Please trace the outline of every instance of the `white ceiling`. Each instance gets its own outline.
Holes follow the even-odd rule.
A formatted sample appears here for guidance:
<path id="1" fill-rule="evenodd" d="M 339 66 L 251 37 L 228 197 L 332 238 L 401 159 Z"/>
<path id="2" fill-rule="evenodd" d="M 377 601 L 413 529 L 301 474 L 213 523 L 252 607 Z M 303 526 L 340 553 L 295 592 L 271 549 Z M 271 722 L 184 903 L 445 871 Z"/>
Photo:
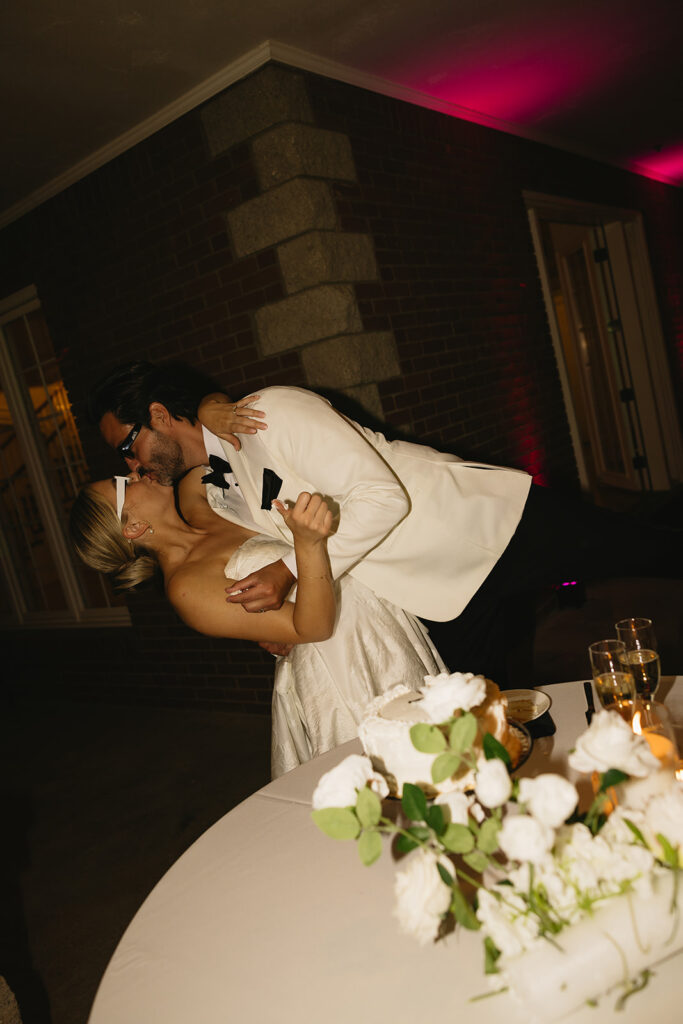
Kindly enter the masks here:
<path id="1" fill-rule="evenodd" d="M 9 221 L 272 56 L 298 65 L 626 167 L 673 184 L 683 184 L 683 5 L 677 0 L 345 0 L 125 0 L 5 0 L 0 35 L 0 127 L 4 156 L 0 169 L 0 223 Z"/>

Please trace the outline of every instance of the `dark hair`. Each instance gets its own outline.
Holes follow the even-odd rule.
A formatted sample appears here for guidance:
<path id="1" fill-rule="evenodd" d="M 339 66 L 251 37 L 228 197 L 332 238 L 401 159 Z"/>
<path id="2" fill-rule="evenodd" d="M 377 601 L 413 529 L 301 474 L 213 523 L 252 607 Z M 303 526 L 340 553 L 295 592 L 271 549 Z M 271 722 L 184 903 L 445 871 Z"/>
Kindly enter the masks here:
<path id="1" fill-rule="evenodd" d="M 156 364 L 140 361 L 122 365 L 110 372 L 95 385 L 88 398 L 88 413 L 90 421 L 97 425 L 105 414 L 111 411 L 122 424 L 142 423 L 150 426 L 149 405 L 155 401 L 164 405 L 175 419 L 185 418 L 194 424 L 200 399 L 208 393 L 221 390 L 220 386 L 200 372 L 182 363 Z"/>

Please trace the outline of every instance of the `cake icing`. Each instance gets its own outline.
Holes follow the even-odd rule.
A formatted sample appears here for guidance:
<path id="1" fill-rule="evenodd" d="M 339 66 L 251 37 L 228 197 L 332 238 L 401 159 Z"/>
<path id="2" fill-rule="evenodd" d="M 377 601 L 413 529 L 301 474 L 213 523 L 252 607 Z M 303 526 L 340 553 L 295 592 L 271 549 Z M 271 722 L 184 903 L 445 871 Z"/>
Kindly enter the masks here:
<path id="1" fill-rule="evenodd" d="M 479 733 L 474 747 L 481 749 L 484 734 L 490 733 L 509 750 L 514 761 L 520 743 L 508 727 L 506 699 L 494 682 L 482 677 L 457 673 L 452 676 L 425 677 L 425 686 L 418 692 L 400 684 L 376 698 L 369 704 L 359 728 L 359 736 L 365 752 L 371 759 L 375 768 L 386 776 L 393 795 L 400 796 L 405 782 L 409 781 L 418 785 L 430 796 L 455 790 L 465 790 L 473 786 L 473 772 L 464 767 L 447 779 L 437 784 L 432 781 L 431 770 L 436 755 L 419 751 L 413 746 L 409 729 L 418 722 L 434 722 L 426 710 L 434 693 L 431 687 L 449 683 L 462 693 L 469 690 L 479 702 L 468 707 L 477 719 Z M 453 707 L 443 717 L 458 716 L 462 709 Z"/>

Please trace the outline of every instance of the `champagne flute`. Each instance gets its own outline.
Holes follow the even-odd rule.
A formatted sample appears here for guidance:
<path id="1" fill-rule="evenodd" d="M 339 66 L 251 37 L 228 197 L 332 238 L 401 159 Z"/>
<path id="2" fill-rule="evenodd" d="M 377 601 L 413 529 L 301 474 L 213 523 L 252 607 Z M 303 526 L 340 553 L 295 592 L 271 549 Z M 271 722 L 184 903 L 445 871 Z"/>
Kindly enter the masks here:
<path id="1" fill-rule="evenodd" d="M 645 737 L 652 751 L 661 763 L 662 767 L 671 771 L 675 771 L 678 763 L 678 749 L 674 729 L 668 708 L 664 704 L 654 701 L 640 701 L 636 702 L 636 708 L 632 721 L 632 729 L 636 733 Z"/>
<path id="2" fill-rule="evenodd" d="M 625 651 L 622 660 L 622 666 L 624 670 L 633 674 L 638 697 L 645 701 L 650 701 L 654 698 L 660 679 L 660 662 L 652 619 L 634 617 L 620 620 L 615 625 L 618 638 L 624 643 Z"/>
<path id="3" fill-rule="evenodd" d="M 616 639 L 606 639 L 589 645 L 589 653 L 594 684 L 600 702 L 605 709 L 617 711 L 622 717 L 630 723 L 633 713 L 636 691 L 634 677 L 630 672 L 624 670 L 623 658 L 626 652 L 624 642 Z"/>

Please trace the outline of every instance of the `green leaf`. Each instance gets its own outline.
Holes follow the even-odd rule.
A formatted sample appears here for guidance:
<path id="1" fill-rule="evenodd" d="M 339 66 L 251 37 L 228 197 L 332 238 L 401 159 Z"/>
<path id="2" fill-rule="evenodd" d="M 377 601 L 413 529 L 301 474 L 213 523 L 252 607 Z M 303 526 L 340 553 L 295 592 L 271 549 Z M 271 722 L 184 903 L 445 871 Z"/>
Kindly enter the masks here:
<path id="1" fill-rule="evenodd" d="M 442 834 L 445 828 L 445 824 L 442 806 L 434 803 L 428 810 L 426 818 L 427 823 L 438 835 Z"/>
<path id="2" fill-rule="evenodd" d="M 354 839 L 360 834 L 360 824 L 352 808 L 325 808 L 324 809 L 312 811 L 311 816 L 314 822 L 320 830 L 333 839 Z"/>
<path id="3" fill-rule="evenodd" d="M 610 769 L 606 772 L 601 774 L 600 781 L 599 792 L 603 792 L 611 787 L 619 784 L 629 779 L 629 775 L 618 769 Z"/>
<path id="4" fill-rule="evenodd" d="M 434 725 L 426 723 L 417 723 L 410 728 L 410 736 L 414 747 L 419 751 L 426 753 L 439 753 L 446 749 L 446 740 L 442 732 Z"/>
<path id="5" fill-rule="evenodd" d="M 426 819 L 427 809 L 427 804 L 425 796 L 422 790 L 416 785 L 409 783 L 405 783 L 403 787 L 402 804 L 403 811 L 409 819 L 416 821 L 422 821 Z"/>
<path id="6" fill-rule="evenodd" d="M 437 862 L 437 869 L 440 876 L 443 882 L 449 887 L 453 887 L 454 883 L 454 878 L 452 874 L 439 862 Z"/>
<path id="7" fill-rule="evenodd" d="M 462 926 L 470 930 L 478 930 L 481 926 L 472 908 L 467 901 L 460 888 L 457 886 L 453 888 L 452 903 L 452 907 L 455 918 Z"/>
<path id="8" fill-rule="evenodd" d="M 365 828 L 371 827 L 377 825 L 381 817 L 381 802 L 376 793 L 366 786 L 359 790 L 356 805 L 356 814 L 361 825 Z"/>
<path id="9" fill-rule="evenodd" d="M 486 854 L 491 854 L 495 852 L 498 846 L 498 834 L 500 830 L 500 822 L 493 818 L 488 818 L 482 823 L 477 840 L 477 848 Z"/>
<path id="10" fill-rule="evenodd" d="M 380 856 L 382 851 L 382 842 L 380 834 L 374 831 L 364 831 L 361 835 L 358 844 L 358 850 L 360 858 L 364 865 L 368 866 L 375 862 Z"/>
<path id="11" fill-rule="evenodd" d="M 431 768 L 432 781 L 437 784 L 452 776 L 458 768 L 460 764 L 460 756 L 446 752 L 439 755 L 434 761 Z"/>
<path id="12" fill-rule="evenodd" d="M 501 951 L 497 947 L 489 935 L 484 938 L 485 964 L 485 974 L 491 974 L 498 973 L 497 961 L 501 955 Z"/>
<path id="13" fill-rule="evenodd" d="M 467 750 L 472 746 L 477 734 L 477 722 L 475 717 L 471 713 L 466 712 L 453 723 L 450 730 L 449 742 L 451 748 L 454 753 L 459 754 Z"/>
<path id="14" fill-rule="evenodd" d="M 403 834 L 398 836 L 396 840 L 396 847 L 399 852 L 404 853 L 408 852 L 418 846 L 420 842 L 429 838 L 430 834 L 429 828 L 422 826 L 413 826 L 407 830 L 408 835 Z"/>
<path id="15" fill-rule="evenodd" d="M 449 823 L 445 831 L 441 837 L 441 841 L 444 847 L 451 852 L 462 854 L 467 853 L 474 849 L 475 841 L 472 832 L 465 826 L 461 824 Z"/>
<path id="16" fill-rule="evenodd" d="M 490 733 L 485 733 L 483 740 L 483 750 L 487 760 L 491 760 L 497 758 L 503 760 L 509 769 L 511 763 L 509 754 L 505 747 Z"/>
<path id="17" fill-rule="evenodd" d="M 407 853 L 417 848 L 419 844 L 417 840 L 412 839 L 405 835 L 399 835 L 396 840 L 396 850 L 401 853 Z"/>
<path id="18" fill-rule="evenodd" d="M 622 818 L 624 824 L 628 827 L 635 837 L 638 842 L 644 847 L 648 848 L 648 845 L 641 831 L 633 822 L 626 818 Z"/>
<path id="19" fill-rule="evenodd" d="M 472 850 L 471 852 L 467 853 L 463 856 L 464 862 L 477 873 L 481 873 L 485 870 L 489 863 L 489 857 L 480 850 Z"/>
<path id="20" fill-rule="evenodd" d="M 669 840 L 661 833 L 657 833 L 656 837 L 662 848 L 665 863 L 672 868 L 678 868 L 679 864 L 678 849 L 673 847 Z"/>

